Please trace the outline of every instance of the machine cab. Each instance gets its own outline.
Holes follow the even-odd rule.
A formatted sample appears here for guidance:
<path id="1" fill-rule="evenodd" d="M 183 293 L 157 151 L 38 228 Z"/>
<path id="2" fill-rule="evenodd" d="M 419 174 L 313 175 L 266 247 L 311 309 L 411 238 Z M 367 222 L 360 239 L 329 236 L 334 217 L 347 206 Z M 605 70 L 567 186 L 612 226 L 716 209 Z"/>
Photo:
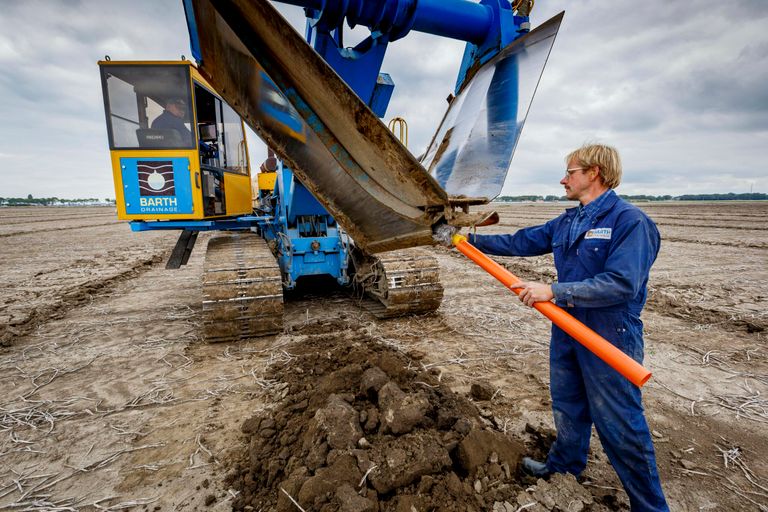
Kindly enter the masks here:
<path id="1" fill-rule="evenodd" d="M 99 62 L 119 219 L 148 221 L 155 220 L 208 219 L 252 213 L 250 172 L 247 147 L 242 120 L 208 85 L 191 62 L 121 62 L 108 60 Z"/>

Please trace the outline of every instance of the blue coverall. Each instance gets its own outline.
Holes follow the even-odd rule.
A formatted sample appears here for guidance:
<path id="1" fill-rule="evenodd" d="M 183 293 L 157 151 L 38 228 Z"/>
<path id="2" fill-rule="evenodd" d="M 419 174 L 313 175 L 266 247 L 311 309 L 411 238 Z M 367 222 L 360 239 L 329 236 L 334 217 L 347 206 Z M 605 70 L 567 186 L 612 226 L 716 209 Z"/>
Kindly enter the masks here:
<path id="1" fill-rule="evenodd" d="M 642 323 L 639 317 L 646 300 L 649 271 L 658 254 L 660 235 L 654 223 L 639 209 L 620 198 L 610 189 L 597 208 L 571 241 L 569 231 L 579 208 L 567 209 L 563 214 L 543 225 L 522 229 L 511 235 L 468 236 L 469 242 L 488 254 L 504 256 L 534 256 L 553 252 L 559 281 L 552 285 L 556 303 L 641 364 L 643 357 Z M 644 416 L 640 390 L 559 328 L 553 324 L 550 351 L 550 380 L 553 414 L 558 436 L 546 459 L 548 471 L 579 475 L 586 467 L 592 422 L 596 427 L 600 440 L 628 495 L 633 511 L 668 511 L 658 475 L 650 432 Z"/>

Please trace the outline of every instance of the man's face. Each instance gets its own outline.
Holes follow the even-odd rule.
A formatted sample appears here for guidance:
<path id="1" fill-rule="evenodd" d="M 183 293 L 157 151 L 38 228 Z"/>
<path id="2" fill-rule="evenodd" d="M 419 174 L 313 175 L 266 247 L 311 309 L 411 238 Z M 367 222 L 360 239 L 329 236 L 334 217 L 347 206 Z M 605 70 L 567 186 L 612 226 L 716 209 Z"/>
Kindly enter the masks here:
<path id="1" fill-rule="evenodd" d="M 593 180 L 592 176 L 595 172 L 589 168 L 582 167 L 576 158 L 569 160 L 565 174 L 559 183 L 564 186 L 566 197 L 570 200 L 579 200 L 590 187 Z"/>
<path id="2" fill-rule="evenodd" d="M 183 118 L 186 112 L 186 104 L 182 101 L 177 102 L 172 102 L 167 105 L 166 110 L 175 116 L 179 118 Z"/>

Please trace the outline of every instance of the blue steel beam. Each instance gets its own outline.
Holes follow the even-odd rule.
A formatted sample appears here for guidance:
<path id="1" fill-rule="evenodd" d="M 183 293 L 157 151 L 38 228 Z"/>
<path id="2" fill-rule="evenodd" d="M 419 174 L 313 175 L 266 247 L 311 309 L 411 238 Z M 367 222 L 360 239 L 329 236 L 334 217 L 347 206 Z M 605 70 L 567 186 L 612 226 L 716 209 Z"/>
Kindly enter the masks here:
<path id="1" fill-rule="evenodd" d="M 130 221 L 130 227 L 133 232 L 164 230 L 177 230 L 184 229 L 192 231 L 237 230 L 250 229 L 257 226 L 261 223 L 271 220 L 272 217 L 247 215 L 228 219 L 202 220 L 162 221 Z"/>

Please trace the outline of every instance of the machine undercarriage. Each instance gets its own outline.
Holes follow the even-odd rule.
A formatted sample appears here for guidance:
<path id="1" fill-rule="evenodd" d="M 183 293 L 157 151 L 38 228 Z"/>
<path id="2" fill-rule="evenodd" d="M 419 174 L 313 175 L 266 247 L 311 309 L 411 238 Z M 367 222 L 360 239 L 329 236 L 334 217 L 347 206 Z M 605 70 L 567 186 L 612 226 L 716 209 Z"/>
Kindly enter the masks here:
<path id="1" fill-rule="evenodd" d="M 355 264 L 355 282 L 365 295 L 362 305 L 377 318 L 386 318 L 429 313 L 439 308 L 443 297 L 443 289 L 439 276 L 439 265 L 436 258 L 423 249 L 411 248 L 381 253 L 376 256 L 352 253 Z"/>
<path id="2" fill-rule="evenodd" d="M 257 234 L 248 232 L 231 232 L 218 235 L 209 240 L 206 253 L 202 279 L 203 299 L 203 334 L 207 342 L 226 342 L 279 333 L 283 328 L 283 277 L 275 255 L 265 240 Z M 365 309 L 378 318 L 386 318 L 429 313 L 439 308 L 443 295 L 437 260 L 423 249 L 413 248 L 372 255 L 366 254 L 359 250 L 352 250 L 353 271 L 351 293 Z"/>

